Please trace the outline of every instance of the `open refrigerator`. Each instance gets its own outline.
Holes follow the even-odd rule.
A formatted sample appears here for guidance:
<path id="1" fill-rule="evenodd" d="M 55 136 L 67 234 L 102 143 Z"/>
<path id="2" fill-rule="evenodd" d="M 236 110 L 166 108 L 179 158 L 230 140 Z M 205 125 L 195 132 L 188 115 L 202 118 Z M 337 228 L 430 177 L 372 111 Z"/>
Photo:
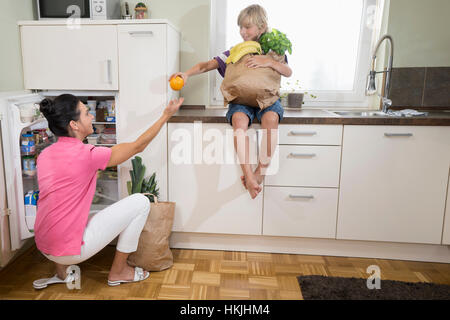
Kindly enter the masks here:
<path id="1" fill-rule="evenodd" d="M 11 252 L 22 247 L 25 240 L 34 236 L 34 229 L 39 191 L 36 170 L 36 160 L 41 151 L 56 141 L 56 137 L 49 131 L 47 121 L 39 111 L 39 102 L 46 97 L 55 97 L 63 92 L 58 92 L 46 91 L 35 93 L 25 91 L 11 93 L 11 96 L 4 92 L 0 97 L 0 116 L 3 160 L 6 195 L 2 194 L 2 203 L 6 203 L 5 208 L 2 208 L 2 247 L 9 243 Z M 87 105 L 96 117 L 93 123 L 94 133 L 83 142 L 99 146 L 111 147 L 117 143 L 115 107 L 117 109 L 118 93 L 113 91 L 97 92 L 64 92 L 74 94 Z M 112 204 L 119 199 L 119 175 L 120 166 L 99 171 L 98 175 L 96 192 L 91 207 L 90 215 L 99 211 Z M 9 226 L 5 224 L 5 220 L 9 220 Z M 6 215 L 9 219 L 3 219 Z"/>

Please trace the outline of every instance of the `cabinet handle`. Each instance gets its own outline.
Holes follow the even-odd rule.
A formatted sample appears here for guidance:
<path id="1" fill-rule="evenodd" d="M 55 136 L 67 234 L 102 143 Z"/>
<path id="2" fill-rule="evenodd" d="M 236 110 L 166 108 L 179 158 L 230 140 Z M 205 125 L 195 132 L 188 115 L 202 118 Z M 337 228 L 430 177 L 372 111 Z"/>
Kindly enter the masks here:
<path id="1" fill-rule="evenodd" d="M 414 135 L 411 133 L 385 133 L 383 134 L 387 137 L 409 137 Z"/>
<path id="2" fill-rule="evenodd" d="M 314 199 L 314 196 L 312 195 L 294 195 L 290 194 L 289 197 L 291 199 Z"/>
<path id="3" fill-rule="evenodd" d="M 297 135 L 295 136 L 302 135 L 315 135 L 318 133 L 314 131 L 296 131 L 294 130 L 289 132 L 290 135 Z"/>
<path id="4" fill-rule="evenodd" d="M 111 70 L 112 64 L 111 66 L 112 61 L 109 59 L 103 62 L 104 69 L 103 80 L 105 83 L 112 84 L 111 75 L 112 77 Z"/>
<path id="5" fill-rule="evenodd" d="M 112 62 L 109 58 L 107 61 L 107 82 L 111 84 L 112 83 L 111 76 L 111 68 Z"/>
<path id="6" fill-rule="evenodd" d="M 153 35 L 153 31 L 129 31 L 128 33 L 131 35 Z"/>
<path id="7" fill-rule="evenodd" d="M 294 157 L 314 157 L 317 155 L 314 153 L 309 154 L 307 153 L 290 153 L 289 156 Z"/>

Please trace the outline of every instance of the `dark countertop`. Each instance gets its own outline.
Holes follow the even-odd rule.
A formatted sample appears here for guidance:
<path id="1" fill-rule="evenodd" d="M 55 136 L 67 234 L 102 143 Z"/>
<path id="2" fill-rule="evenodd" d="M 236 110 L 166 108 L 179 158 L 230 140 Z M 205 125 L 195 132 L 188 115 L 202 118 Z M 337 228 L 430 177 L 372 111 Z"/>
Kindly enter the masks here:
<path id="1" fill-rule="evenodd" d="M 340 124 L 347 125 L 407 125 L 430 126 L 450 126 L 450 111 L 429 111 L 428 116 L 402 117 L 393 117 L 389 116 L 385 117 L 376 116 L 368 117 L 338 116 L 326 110 L 316 109 L 301 109 L 299 110 L 285 109 L 284 118 L 281 124 L 309 124 L 332 125 Z M 206 123 L 227 123 L 226 116 L 227 108 L 206 108 L 203 106 L 183 106 L 169 121 L 169 123 L 188 123 L 196 121 L 200 121 Z M 255 123 L 259 122 L 255 118 Z"/>

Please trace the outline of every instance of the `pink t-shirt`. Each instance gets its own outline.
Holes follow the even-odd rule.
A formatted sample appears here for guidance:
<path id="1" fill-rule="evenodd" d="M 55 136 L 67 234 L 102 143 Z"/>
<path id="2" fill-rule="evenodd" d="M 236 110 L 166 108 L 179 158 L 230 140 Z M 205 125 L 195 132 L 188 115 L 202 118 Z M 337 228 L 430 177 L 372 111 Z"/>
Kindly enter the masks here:
<path id="1" fill-rule="evenodd" d="M 41 252 L 55 256 L 80 255 L 83 235 L 88 219 L 91 203 L 95 194 L 97 175 L 97 170 L 105 170 L 111 155 L 111 149 L 106 147 L 96 147 L 92 145 L 82 143 L 79 139 L 68 137 L 59 137 L 57 142 L 43 150 L 37 160 L 37 173 L 39 189 L 39 197 L 37 205 L 37 214 L 34 228 L 36 245 Z"/>

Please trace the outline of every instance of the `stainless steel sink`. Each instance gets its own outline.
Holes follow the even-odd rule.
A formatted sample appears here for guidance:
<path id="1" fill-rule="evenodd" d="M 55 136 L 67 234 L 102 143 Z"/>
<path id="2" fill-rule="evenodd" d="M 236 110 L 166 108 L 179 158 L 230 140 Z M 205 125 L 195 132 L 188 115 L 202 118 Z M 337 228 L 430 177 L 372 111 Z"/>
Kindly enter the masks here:
<path id="1" fill-rule="evenodd" d="M 450 118 L 450 110 L 431 110 L 427 111 L 425 115 L 399 115 L 393 112 L 387 113 L 380 111 L 334 111 L 327 110 L 328 112 L 338 116 L 347 117 L 379 117 L 402 118 L 406 117 L 423 118 Z"/>
<path id="2" fill-rule="evenodd" d="M 341 116 L 360 117 L 385 117 L 389 116 L 385 113 L 381 111 L 329 111 L 337 115 Z"/>

